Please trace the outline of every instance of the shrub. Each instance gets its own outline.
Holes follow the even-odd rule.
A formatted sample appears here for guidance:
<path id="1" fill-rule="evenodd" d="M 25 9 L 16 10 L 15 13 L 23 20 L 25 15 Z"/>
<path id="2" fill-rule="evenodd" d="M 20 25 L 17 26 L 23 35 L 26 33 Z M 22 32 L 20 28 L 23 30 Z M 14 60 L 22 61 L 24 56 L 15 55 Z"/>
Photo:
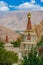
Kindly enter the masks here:
<path id="1" fill-rule="evenodd" d="M 2 41 L 0 41 L 0 48 L 4 48 L 4 46 L 2 45 L 6 44 Z"/>
<path id="2" fill-rule="evenodd" d="M 14 41 L 10 43 L 13 44 L 14 47 L 20 47 L 21 40 L 20 42 L 19 38 L 18 40 L 14 42 Z"/>

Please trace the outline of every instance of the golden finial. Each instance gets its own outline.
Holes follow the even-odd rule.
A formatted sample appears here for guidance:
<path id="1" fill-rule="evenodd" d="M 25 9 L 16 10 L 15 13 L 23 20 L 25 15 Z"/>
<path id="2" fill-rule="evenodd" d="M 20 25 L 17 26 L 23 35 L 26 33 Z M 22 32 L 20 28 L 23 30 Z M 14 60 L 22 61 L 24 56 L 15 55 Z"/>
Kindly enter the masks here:
<path id="1" fill-rule="evenodd" d="M 29 12 L 27 15 L 27 17 L 31 18 L 29 17 L 31 17 L 31 13 Z"/>

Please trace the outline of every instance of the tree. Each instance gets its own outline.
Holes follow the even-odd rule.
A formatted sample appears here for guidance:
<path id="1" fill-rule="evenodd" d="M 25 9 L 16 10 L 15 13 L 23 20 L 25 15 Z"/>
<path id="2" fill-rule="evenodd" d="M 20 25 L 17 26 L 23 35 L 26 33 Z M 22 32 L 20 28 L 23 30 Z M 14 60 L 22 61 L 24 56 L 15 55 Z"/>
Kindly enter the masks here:
<path id="1" fill-rule="evenodd" d="M 17 53 L 12 52 L 10 51 L 6 51 L 3 46 L 3 43 L 2 45 L 0 41 L 0 65 L 12 65 L 12 63 L 14 63 L 18 62 L 18 57 Z"/>
<path id="2" fill-rule="evenodd" d="M 3 48 L 5 47 L 2 45 L 6 44 L 2 41 L 0 41 L 0 47 Z"/>
<path id="3" fill-rule="evenodd" d="M 37 54 L 38 54 L 37 49 L 37 47 L 33 48 L 33 46 L 27 56 L 25 55 L 23 56 L 22 65 L 35 65 L 33 64 L 38 65 L 43 65 L 43 60 L 42 62 L 43 59 L 40 58 Z"/>

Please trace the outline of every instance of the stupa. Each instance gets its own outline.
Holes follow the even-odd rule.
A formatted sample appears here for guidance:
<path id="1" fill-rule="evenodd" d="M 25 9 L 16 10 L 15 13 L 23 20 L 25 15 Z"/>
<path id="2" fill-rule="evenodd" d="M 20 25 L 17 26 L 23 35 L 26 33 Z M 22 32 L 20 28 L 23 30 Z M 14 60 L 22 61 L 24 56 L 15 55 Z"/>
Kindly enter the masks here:
<path id="1" fill-rule="evenodd" d="M 20 46 L 21 51 L 23 51 L 24 52 L 25 50 L 25 53 L 32 48 L 31 47 L 31 46 L 35 46 L 37 42 L 37 35 L 33 29 L 32 27 L 31 18 L 31 13 L 28 13 L 27 16 L 28 20 L 26 30 L 22 33 L 22 37 L 21 48 Z"/>

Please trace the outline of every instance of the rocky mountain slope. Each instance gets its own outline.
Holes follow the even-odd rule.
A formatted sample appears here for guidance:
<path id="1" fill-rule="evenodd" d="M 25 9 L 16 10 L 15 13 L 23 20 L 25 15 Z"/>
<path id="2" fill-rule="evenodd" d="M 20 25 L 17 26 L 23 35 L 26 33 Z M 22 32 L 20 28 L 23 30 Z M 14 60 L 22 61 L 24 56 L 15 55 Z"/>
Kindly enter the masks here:
<path id="1" fill-rule="evenodd" d="M 42 38 L 41 37 L 43 34 L 43 19 L 38 25 L 34 25 L 35 31 L 37 34 L 38 38 Z"/>
<path id="2" fill-rule="evenodd" d="M 27 13 L 29 13 L 21 10 L 16 10 L 18 11 L 8 12 L 0 12 L 0 25 L 2 25 L 8 28 L 10 28 L 14 30 L 25 30 L 27 25 L 27 19 L 28 21 L 27 17 Z M 36 24 L 40 24 L 38 23 L 41 22 L 43 18 L 43 10 L 38 10 L 36 11 L 32 11 L 31 14 L 31 19 L 32 25 Z"/>
<path id="3" fill-rule="evenodd" d="M 8 37 L 8 41 L 16 41 L 20 36 L 21 35 L 12 30 L 4 27 L 2 26 L 0 26 L 0 42 L 1 40 L 5 41 L 6 39 L 6 34 Z"/>
<path id="4" fill-rule="evenodd" d="M 23 11 L 19 10 L 21 11 L 17 10 L 19 11 L 7 12 L 0 12 L 0 39 L 6 40 L 4 39 L 6 39 L 6 35 L 8 35 L 9 41 L 13 40 L 17 40 L 17 38 L 21 35 L 17 33 L 13 30 L 25 30 L 27 28 L 27 24 L 28 20 L 27 15 L 28 12 Z M 38 11 L 31 12 L 31 19 L 32 25 L 34 25 L 35 32 L 36 32 L 38 37 L 42 35 L 43 33 L 43 19 L 42 21 L 43 17 L 43 11 L 42 10 L 38 10 Z M 41 23 L 40 24 L 40 22 L 41 22 Z"/>

